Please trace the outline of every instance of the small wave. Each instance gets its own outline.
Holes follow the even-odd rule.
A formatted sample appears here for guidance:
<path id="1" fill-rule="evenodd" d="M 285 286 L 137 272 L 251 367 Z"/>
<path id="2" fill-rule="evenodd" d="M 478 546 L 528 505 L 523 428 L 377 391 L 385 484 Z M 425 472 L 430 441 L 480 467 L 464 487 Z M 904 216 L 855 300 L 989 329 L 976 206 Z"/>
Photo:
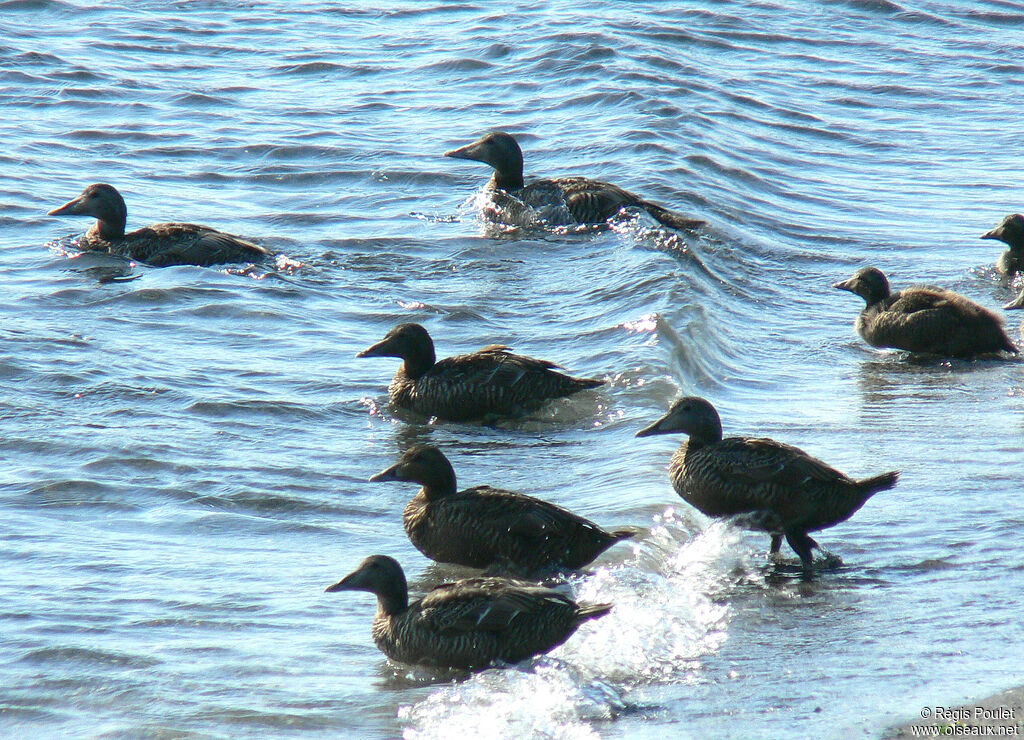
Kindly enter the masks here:
<path id="1" fill-rule="evenodd" d="M 273 68 L 272 71 L 279 74 L 300 75 L 316 74 L 335 71 L 344 70 L 345 66 L 337 63 L 316 61 L 282 66 Z"/>
<path id="2" fill-rule="evenodd" d="M 140 656 L 117 652 L 75 647 L 56 647 L 33 650 L 22 656 L 21 661 L 31 663 L 42 664 L 61 663 L 73 663 L 103 667 L 114 667 L 144 669 L 159 665 L 161 661 L 154 658 L 144 658 Z"/>
<path id="3" fill-rule="evenodd" d="M 435 62 L 421 67 L 418 71 L 428 74 L 432 74 L 440 72 L 444 73 L 481 71 L 494 69 L 495 65 L 490 62 L 474 58 L 464 58 Z"/>
<path id="4" fill-rule="evenodd" d="M 38 11 L 39 10 L 68 10 L 75 7 L 59 0 L 6 0 L 0 3 L 0 10 L 9 10 L 13 11 L 24 10 Z"/>
<path id="5" fill-rule="evenodd" d="M 321 419 L 326 417 L 323 410 L 306 405 L 292 402 L 277 401 L 240 400 L 223 402 L 202 401 L 191 404 L 187 410 L 192 413 L 219 418 L 228 418 L 252 416 L 257 417 L 276 417 L 294 419 Z"/>

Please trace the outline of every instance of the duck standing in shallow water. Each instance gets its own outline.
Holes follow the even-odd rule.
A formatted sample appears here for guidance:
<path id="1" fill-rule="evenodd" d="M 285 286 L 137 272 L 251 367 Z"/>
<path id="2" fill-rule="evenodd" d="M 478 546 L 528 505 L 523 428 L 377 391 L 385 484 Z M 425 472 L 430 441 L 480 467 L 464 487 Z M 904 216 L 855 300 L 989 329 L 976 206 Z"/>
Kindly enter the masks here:
<path id="1" fill-rule="evenodd" d="M 530 184 L 524 184 L 522 151 L 514 138 L 505 132 L 494 132 L 484 136 L 472 144 L 446 152 L 444 156 L 483 162 L 495 169 L 487 188 L 496 193 L 504 193 L 512 197 L 498 199 L 498 205 L 509 212 L 514 225 L 523 225 L 525 214 L 534 213 L 548 225 L 601 224 L 628 208 L 638 208 L 644 210 L 660 223 L 671 228 L 694 229 L 704 225 L 703 221 L 691 219 L 653 203 L 617 186 L 584 177 L 569 177 L 533 180 Z"/>
<path id="2" fill-rule="evenodd" d="M 848 280 L 836 283 L 832 287 L 851 292 L 865 299 L 866 305 L 854 323 L 857 331 L 867 343 L 875 347 L 886 347 L 950 357 L 969 357 L 974 355 L 1004 351 L 1016 354 L 1018 350 L 1003 330 L 1002 320 L 995 314 L 964 296 L 948 290 L 926 287 L 914 287 L 892 294 L 886 276 L 875 267 L 866 267 L 859 270 Z"/>
<path id="3" fill-rule="evenodd" d="M 420 484 L 422 488 L 406 507 L 403 518 L 405 529 L 415 548 L 434 561 L 480 568 L 496 568 L 526 577 L 553 570 L 582 568 L 618 541 L 633 536 L 630 530 L 606 531 L 596 524 L 565 509 L 534 497 L 488 486 L 479 486 L 458 491 L 455 473 L 449 461 L 439 449 L 430 445 L 418 445 L 407 451 L 398 463 L 371 477 L 369 481 L 405 481 Z"/>
<path id="4" fill-rule="evenodd" d="M 1011 275 L 1017 272 L 1024 272 L 1024 214 L 1013 214 L 1005 217 L 999 225 L 981 236 L 980 239 L 992 239 L 1004 242 L 1010 248 L 1001 255 L 996 264 L 998 270 L 1005 275 Z"/>
<path id="5" fill-rule="evenodd" d="M 185 223 L 162 223 L 125 233 L 127 210 L 123 198 L 113 186 L 101 183 L 88 186 L 79 197 L 48 213 L 52 216 L 67 215 L 82 215 L 96 217 L 96 221 L 79 243 L 81 250 L 107 252 L 153 266 L 191 265 L 206 266 L 223 263 L 258 261 L 273 255 L 267 249 L 238 237 L 204 226 Z"/>
<path id="6" fill-rule="evenodd" d="M 795 447 L 767 439 L 733 437 L 724 439 L 719 415 L 711 403 L 700 397 L 685 397 L 676 402 L 664 417 L 637 433 L 637 437 L 675 433 L 685 433 L 690 437 L 672 456 L 669 471 L 674 489 L 683 499 L 706 515 L 714 517 L 742 516 L 740 521 L 752 529 L 770 532 L 772 537 L 770 553 L 773 557 L 780 551 L 783 536 L 800 558 L 805 574 L 810 575 L 813 562 L 812 549 L 822 549 L 807 533 L 831 527 L 850 518 L 874 493 L 894 487 L 899 477 L 898 470 L 857 481 Z"/>
<path id="7" fill-rule="evenodd" d="M 478 420 L 499 416 L 519 416 L 536 410 L 548 400 L 564 397 L 602 385 L 602 380 L 572 377 L 553 370 L 558 366 L 550 362 L 514 354 L 505 346 L 491 345 L 477 352 L 436 361 L 434 346 L 428 331 L 419 324 L 407 323 L 396 326 L 378 343 L 359 353 L 355 357 L 398 357 L 404 362 L 389 386 L 390 401 L 394 406 L 452 421 Z"/>
<path id="8" fill-rule="evenodd" d="M 498 662 L 513 663 L 547 652 L 566 641 L 584 622 L 608 614 L 612 604 L 580 605 L 557 591 L 537 585 L 501 578 L 475 578 L 439 585 L 420 600 L 409 603 L 406 579 L 399 563 L 390 557 L 377 554 L 364 560 L 357 570 L 325 590 L 331 592 L 359 590 L 377 595 L 378 607 L 371 633 L 378 648 L 394 661 L 440 668 L 481 669 Z"/>

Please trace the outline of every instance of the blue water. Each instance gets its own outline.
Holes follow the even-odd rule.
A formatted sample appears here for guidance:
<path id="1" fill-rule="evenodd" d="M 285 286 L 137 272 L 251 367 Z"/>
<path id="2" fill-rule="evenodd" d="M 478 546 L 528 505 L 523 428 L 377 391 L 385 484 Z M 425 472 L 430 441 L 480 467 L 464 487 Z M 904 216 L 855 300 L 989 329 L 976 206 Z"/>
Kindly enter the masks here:
<path id="1" fill-rule="evenodd" d="M 0 413 L 4 455 L 0 502 L 0 734 L 23 737 L 622 737 L 873 737 L 927 705 L 948 704 L 1024 682 L 1024 632 L 1020 626 L 1024 373 L 1016 361 L 922 362 L 864 346 L 851 327 L 861 302 L 828 286 L 871 262 L 896 285 L 942 284 L 995 308 L 1017 292 L 992 269 L 1000 247 L 976 237 L 1019 209 L 1024 9 L 1016 2 L 629 2 L 395 3 L 386 12 L 361 3 L 231 1 L 108 3 L 0 1 L 0 317 Z M 371 596 L 321 593 L 371 552 L 397 556 L 417 591 L 464 571 L 430 564 L 406 540 L 399 515 L 414 488 L 365 482 L 415 442 L 441 445 L 465 485 L 489 483 L 545 497 L 607 525 L 648 528 L 634 546 L 617 546 L 572 584 L 576 596 L 617 606 L 544 659 L 451 684 L 389 665 L 370 641 Z M 673 494 L 664 469 L 677 440 L 632 438 L 680 393 L 707 395 L 720 408 L 727 434 L 769 436 L 800 446 L 856 477 L 902 468 L 902 483 L 817 539 L 846 562 L 810 585 L 767 577 L 765 537 L 706 520 Z M 528 419 L 495 427 L 407 423 L 387 410 L 385 388 L 397 362 L 353 358 L 401 320 L 425 323 L 444 356 L 499 342 L 609 381 L 608 388 L 554 404 Z M 440 155 L 497 127 L 518 135 L 529 175 L 584 174 L 614 182 L 711 224 L 698 236 L 669 233 L 645 217 L 603 233 L 496 235 L 479 221 L 475 203 L 488 168 Z M 130 229 L 166 219 L 201 222 L 257 240 L 296 261 L 258 270 L 140 266 L 67 248 L 88 222 L 44 216 L 95 180 L 115 184 L 128 201 Z"/>

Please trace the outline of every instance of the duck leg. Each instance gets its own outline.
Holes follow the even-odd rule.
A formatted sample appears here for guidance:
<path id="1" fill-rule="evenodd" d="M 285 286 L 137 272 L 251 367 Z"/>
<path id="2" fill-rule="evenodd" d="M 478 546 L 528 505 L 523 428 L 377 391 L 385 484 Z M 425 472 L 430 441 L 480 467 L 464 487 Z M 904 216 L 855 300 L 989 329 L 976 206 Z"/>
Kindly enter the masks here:
<path id="1" fill-rule="evenodd" d="M 818 543 L 805 532 L 793 531 L 788 531 L 785 535 L 786 540 L 790 546 L 796 553 L 800 557 L 805 577 L 810 577 L 813 567 L 813 559 L 812 550 L 816 548 L 820 550 Z"/>

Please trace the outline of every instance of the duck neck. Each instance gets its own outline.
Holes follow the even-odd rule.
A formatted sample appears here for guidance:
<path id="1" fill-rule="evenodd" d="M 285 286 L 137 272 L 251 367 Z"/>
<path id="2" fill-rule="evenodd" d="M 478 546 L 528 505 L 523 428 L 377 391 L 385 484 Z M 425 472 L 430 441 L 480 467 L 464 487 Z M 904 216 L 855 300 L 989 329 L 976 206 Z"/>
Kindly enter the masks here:
<path id="1" fill-rule="evenodd" d="M 419 378 L 432 368 L 436 361 L 436 356 L 432 341 L 428 338 L 427 343 L 409 348 L 404 357 L 404 371 L 407 377 L 414 379 Z"/>
<path id="2" fill-rule="evenodd" d="M 378 602 L 378 612 L 386 616 L 394 616 L 408 609 L 408 591 L 405 577 L 402 573 L 400 578 L 388 583 L 377 592 Z"/>
<path id="3" fill-rule="evenodd" d="M 891 292 L 887 285 L 870 291 L 864 296 L 867 308 L 874 306 L 890 297 Z"/>
<path id="4" fill-rule="evenodd" d="M 524 187 L 524 181 L 521 165 L 518 169 L 514 167 L 508 167 L 495 170 L 489 183 L 490 189 L 499 189 L 508 192 L 520 190 Z"/>
<path id="5" fill-rule="evenodd" d="M 98 219 L 88 232 L 89 237 L 109 241 L 114 241 L 123 238 L 125 234 L 126 219 L 114 220 Z"/>
<path id="6" fill-rule="evenodd" d="M 716 418 L 708 420 L 700 426 L 692 430 L 689 436 L 689 440 L 688 447 L 694 449 L 719 443 L 723 438 L 723 433 L 720 420 Z"/>
<path id="7" fill-rule="evenodd" d="M 457 483 L 454 471 L 449 463 L 444 469 L 436 470 L 432 471 L 429 480 L 422 481 L 423 485 L 419 493 L 429 501 L 435 501 L 455 494 L 457 490 Z"/>
<path id="8" fill-rule="evenodd" d="M 118 193 L 112 192 L 109 197 L 103 200 L 95 213 L 97 220 L 92 229 L 100 238 L 110 241 L 120 239 L 125 235 L 127 216 L 127 209 L 123 199 Z"/>

